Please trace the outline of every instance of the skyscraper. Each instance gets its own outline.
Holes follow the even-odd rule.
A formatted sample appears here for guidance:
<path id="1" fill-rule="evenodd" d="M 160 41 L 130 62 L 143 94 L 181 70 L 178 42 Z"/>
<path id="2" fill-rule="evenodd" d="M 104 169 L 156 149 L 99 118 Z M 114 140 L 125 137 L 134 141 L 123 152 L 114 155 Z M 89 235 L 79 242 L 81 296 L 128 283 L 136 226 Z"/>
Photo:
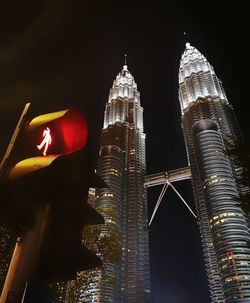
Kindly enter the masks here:
<path id="1" fill-rule="evenodd" d="M 208 61 L 198 50 L 187 43 L 181 59 L 179 73 L 179 97 L 181 108 L 183 129 L 188 159 L 191 168 L 193 192 L 195 200 L 199 227 L 200 231 L 211 298 L 211 302 L 215 303 L 250 302 L 250 249 L 248 242 L 250 238 L 245 215 L 239 203 L 239 194 L 241 190 L 236 181 L 241 168 L 236 166 L 233 161 L 225 152 L 227 147 L 242 138 L 239 126 L 232 107 L 228 101 L 221 83 Z"/>
<path id="2" fill-rule="evenodd" d="M 103 268 L 92 272 L 92 278 L 86 290 L 79 295 L 84 302 L 137 303 L 147 303 L 150 299 L 150 279 L 149 256 L 147 200 L 144 178 L 146 170 L 145 151 L 145 135 L 143 131 L 143 110 L 140 103 L 140 95 L 133 77 L 125 64 L 122 70 L 117 76 L 113 83 L 106 106 L 103 128 L 101 134 L 101 145 L 98 164 L 97 173 L 108 184 L 109 188 L 98 189 L 93 203 L 97 210 L 104 215 L 106 224 L 101 228 L 100 238 L 114 239 L 114 245 L 116 249 L 120 247 L 120 259 L 115 261 L 111 258 L 105 258 L 105 253 L 99 248 L 99 253 L 104 261 Z"/>

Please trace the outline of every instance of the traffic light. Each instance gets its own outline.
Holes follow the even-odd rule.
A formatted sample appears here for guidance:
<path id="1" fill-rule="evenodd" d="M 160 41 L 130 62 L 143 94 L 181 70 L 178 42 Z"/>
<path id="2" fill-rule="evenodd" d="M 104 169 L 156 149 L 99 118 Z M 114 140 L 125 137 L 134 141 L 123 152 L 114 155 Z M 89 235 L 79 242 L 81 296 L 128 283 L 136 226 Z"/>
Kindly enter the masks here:
<path id="1" fill-rule="evenodd" d="M 21 131 L 15 144 L 13 152 L 15 164 L 14 168 L 9 173 L 10 180 L 36 170 L 50 165 L 57 157 L 69 154 L 82 149 L 87 145 L 87 140 L 88 132 L 87 123 L 82 113 L 76 109 L 69 109 L 61 111 L 40 115 L 32 119 L 26 118 L 23 122 Z"/>
<path id="2" fill-rule="evenodd" d="M 41 250 L 41 254 L 34 280 L 41 282 L 66 281 L 74 278 L 77 271 L 93 268 L 102 265 L 101 260 L 96 255 L 81 244 L 83 226 L 91 224 L 104 224 L 103 216 L 96 211 L 88 204 L 82 202 L 87 200 L 89 187 L 104 187 L 107 185 L 95 174 L 90 172 L 90 158 L 86 149 L 67 156 L 62 157 L 54 163 L 56 170 L 62 178 L 59 178 L 59 183 L 53 185 L 52 187 L 56 186 L 61 193 L 53 197 L 53 202 L 51 206 L 50 214 L 44 242 Z M 63 170 L 67 167 L 68 176 L 63 176 Z M 82 166 L 86 170 L 81 170 Z"/>
<path id="3" fill-rule="evenodd" d="M 68 280 L 74 278 L 77 271 L 96 267 L 102 264 L 101 259 L 82 245 L 82 234 L 83 226 L 87 224 L 104 224 L 104 217 L 93 209 L 87 202 L 88 191 L 90 187 L 106 187 L 105 183 L 94 172 L 94 166 L 87 142 L 88 129 L 86 120 L 80 111 L 76 109 L 65 110 L 38 116 L 32 119 L 26 117 L 23 122 L 12 151 L 4 166 L 1 175 L 0 190 L 3 202 L 0 206 L 0 224 L 12 228 L 21 236 L 34 226 L 39 209 L 46 204 L 50 205 L 48 220 L 37 263 L 32 273 L 32 280 L 47 282 Z"/>

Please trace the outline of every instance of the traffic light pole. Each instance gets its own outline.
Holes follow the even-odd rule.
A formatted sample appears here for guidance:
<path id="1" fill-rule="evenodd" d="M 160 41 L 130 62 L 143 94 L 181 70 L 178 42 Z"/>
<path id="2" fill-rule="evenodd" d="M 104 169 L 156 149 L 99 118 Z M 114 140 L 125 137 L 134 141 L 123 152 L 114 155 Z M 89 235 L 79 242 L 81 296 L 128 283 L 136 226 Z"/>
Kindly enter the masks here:
<path id="1" fill-rule="evenodd" d="M 20 117 L 15 129 L 8 146 L 4 156 L 0 164 L 0 176 L 5 173 L 6 173 L 5 168 L 6 162 L 10 155 L 16 141 L 18 135 L 21 129 L 22 129 L 23 123 L 25 121 L 25 117 L 27 113 L 30 106 L 30 103 L 26 103 Z M 7 299 L 7 298 L 5 293 L 7 288 L 8 288 L 7 285 L 10 285 L 10 281 L 14 278 L 10 276 L 16 273 L 13 269 L 14 263 L 18 264 L 17 260 L 20 258 L 21 254 L 21 250 L 20 249 L 22 245 L 21 242 L 21 238 L 18 238 L 17 241 L 12 258 L 12 262 L 11 260 L 12 266 L 12 270 L 10 270 L 11 266 L 9 267 L 9 271 L 7 275 L 7 276 L 9 276 L 8 280 L 6 276 L 6 278 L 3 290 L 2 289 L 2 294 L 0 298 L 0 302 L 10 302 L 5 300 Z M 18 302 L 22 302 L 20 301 L 15 301 Z"/>
<path id="2" fill-rule="evenodd" d="M 50 208 L 50 204 L 44 204 L 41 208 L 37 216 L 36 221 L 34 225 L 31 229 L 27 231 L 23 237 L 18 237 L 16 245 L 12 257 L 0 300 L 0 303 L 19 303 L 23 302 L 24 293 L 28 282 L 35 268 L 36 263 L 44 236 Z"/>
<path id="3" fill-rule="evenodd" d="M 30 106 L 30 103 L 26 103 L 26 105 L 25 105 L 22 113 L 17 124 L 14 132 L 11 139 L 5 154 L 0 164 L 0 174 L 2 174 L 4 172 L 3 169 L 6 162 L 13 148 L 17 137 L 23 125 L 24 120 L 25 116 L 27 113 Z"/>
<path id="4" fill-rule="evenodd" d="M 0 303 L 19 303 L 23 302 L 28 281 L 36 265 L 36 262 L 44 236 L 50 205 L 48 204 L 42 206 L 37 215 L 34 226 L 25 233 L 23 237 L 18 237 L 16 243 L 5 281 L 0 299 Z M 3 158 L 0 163 L 0 176 L 6 174 L 6 164 L 14 146 L 17 138 L 24 124 L 26 115 L 30 107 L 30 103 L 26 103 L 21 114 Z"/>

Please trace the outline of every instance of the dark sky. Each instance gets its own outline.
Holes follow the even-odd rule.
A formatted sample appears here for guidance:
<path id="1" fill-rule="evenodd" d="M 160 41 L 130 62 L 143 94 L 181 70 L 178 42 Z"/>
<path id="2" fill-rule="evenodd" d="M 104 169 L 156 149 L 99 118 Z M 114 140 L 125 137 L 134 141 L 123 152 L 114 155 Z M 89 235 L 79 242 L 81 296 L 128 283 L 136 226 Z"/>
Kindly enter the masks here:
<path id="1" fill-rule="evenodd" d="M 148 174 L 169 170 L 187 165 L 181 126 L 180 108 L 178 98 L 178 71 L 180 59 L 187 41 L 200 50 L 214 67 L 217 76 L 222 80 L 228 99 L 234 107 L 244 134 L 249 140 L 248 105 L 249 62 L 247 45 L 248 29 L 246 7 L 227 3 L 220 6 L 219 1 L 196 2 L 191 1 L 111 1 L 54 0 L 40 1 L 7 1 L 1 5 L 0 18 L 0 155 L 2 156 L 24 105 L 27 101 L 31 102 L 32 110 L 38 114 L 64 109 L 70 107 L 77 107 L 84 112 L 89 122 L 90 132 L 90 141 L 93 151 L 97 155 L 104 110 L 112 82 L 124 64 L 124 54 L 128 55 L 127 64 L 137 83 L 144 109 L 144 123 L 147 140 L 147 168 Z M 150 228 L 151 275 L 153 303 L 209 303 L 209 297 L 197 224 L 183 204 L 176 197 L 169 189 Z M 175 185 L 187 201 L 194 208 L 189 180 Z M 160 191 L 160 187 L 148 190 L 150 216 Z"/>

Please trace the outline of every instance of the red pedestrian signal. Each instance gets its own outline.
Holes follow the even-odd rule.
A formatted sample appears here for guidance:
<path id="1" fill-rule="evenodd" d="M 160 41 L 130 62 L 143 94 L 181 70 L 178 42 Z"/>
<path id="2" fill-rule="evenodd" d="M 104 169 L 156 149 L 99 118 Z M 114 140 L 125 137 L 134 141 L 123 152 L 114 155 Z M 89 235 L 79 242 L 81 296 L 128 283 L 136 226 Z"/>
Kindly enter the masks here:
<path id="1" fill-rule="evenodd" d="M 28 119 L 23 123 L 23 127 L 14 147 L 12 155 L 9 160 L 9 166 L 10 170 L 7 173 L 11 179 L 24 175 L 48 166 L 57 158 L 60 156 L 70 154 L 84 148 L 87 143 L 88 131 L 86 119 L 80 111 L 76 109 L 68 109 L 60 111 L 41 115 L 34 118 L 29 121 Z"/>
<path id="2" fill-rule="evenodd" d="M 61 111 L 55 112 L 38 116 L 27 122 L 23 135 L 28 137 L 29 142 L 27 142 L 36 156 L 39 156 L 44 153 L 45 155 L 68 154 L 83 148 L 86 146 L 88 133 L 87 124 L 86 119 L 80 111 L 76 109 L 69 109 Z M 43 153 L 39 152 L 40 149 Z"/>
<path id="3" fill-rule="evenodd" d="M 52 142 L 52 138 L 50 133 L 50 129 L 47 127 L 43 132 L 43 139 L 42 141 L 37 147 L 40 151 L 43 147 L 43 155 L 46 156 L 48 148 L 48 147 Z"/>

